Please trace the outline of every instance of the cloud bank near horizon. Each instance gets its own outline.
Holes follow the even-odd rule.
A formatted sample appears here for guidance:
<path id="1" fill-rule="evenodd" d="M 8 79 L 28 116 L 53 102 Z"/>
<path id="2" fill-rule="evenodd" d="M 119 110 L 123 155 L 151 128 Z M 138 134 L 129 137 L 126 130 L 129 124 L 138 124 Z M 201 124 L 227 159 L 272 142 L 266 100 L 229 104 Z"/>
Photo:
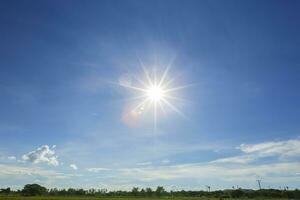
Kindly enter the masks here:
<path id="1" fill-rule="evenodd" d="M 19 179 L 43 177 L 46 184 L 51 182 L 52 184 L 62 179 L 70 181 L 75 180 L 79 177 L 85 177 L 90 186 L 96 186 L 95 183 L 100 180 L 108 183 L 107 188 L 110 184 L 115 188 L 126 189 L 126 184 L 142 186 L 153 185 L 161 183 L 165 183 L 165 185 L 170 185 L 184 180 L 193 182 L 201 180 L 205 180 L 209 182 L 220 182 L 228 185 L 236 183 L 242 186 L 249 186 L 250 181 L 252 185 L 257 178 L 263 178 L 265 183 L 272 184 L 287 184 L 291 183 L 298 184 L 299 176 L 300 163 L 298 159 L 300 147 L 300 139 L 296 139 L 283 141 L 271 141 L 254 144 L 242 144 L 237 148 L 242 155 L 221 158 L 207 162 L 191 163 L 169 164 L 171 160 L 164 160 L 159 164 L 150 161 L 137 163 L 131 167 L 122 167 L 109 169 L 105 167 L 91 167 L 83 169 L 79 169 L 74 163 L 69 165 L 75 173 L 71 173 L 62 165 L 58 166 L 58 160 L 54 161 L 57 157 L 53 150 L 50 149 L 48 145 L 44 145 L 31 152 L 22 157 L 26 161 L 38 165 L 37 168 L 33 166 L 21 166 L 27 164 L 23 162 L 16 165 L 0 165 L 0 177 L 10 176 Z M 43 164 L 44 162 L 50 166 L 56 166 L 55 170 L 46 168 Z M 276 158 L 272 160 L 263 160 L 270 157 Z M 69 181 L 66 181 L 67 186 Z"/>

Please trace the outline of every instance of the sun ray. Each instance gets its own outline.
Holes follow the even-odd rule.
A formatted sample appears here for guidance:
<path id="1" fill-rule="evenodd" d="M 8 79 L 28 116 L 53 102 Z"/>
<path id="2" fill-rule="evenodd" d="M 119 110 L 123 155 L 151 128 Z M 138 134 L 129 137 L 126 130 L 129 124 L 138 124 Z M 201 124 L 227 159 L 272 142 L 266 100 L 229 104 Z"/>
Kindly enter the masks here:
<path id="1" fill-rule="evenodd" d="M 147 96 L 144 94 L 142 95 L 141 95 L 133 97 L 125 98 L 121 100 L 123 101 L 131 101 L 136 100 L 143 99 Z"/>
<path id="2" fill-rule="evenodd" d="M 168 89 L 165 89 L 165 93 L 167 93 L 180 90 L 185 89 L 189 87 L 192 87 L 196 85 L 197 84 L 190 84 L 182 86 L 181 86 Z"/>
<path id="3" fill-rule="evenodd" d="M 140 58 L 139 60 L 140 64 L 143 70 L 144 74 L 146 77 L 149 85 L 153 85 L 153 83 L 146 68 Z"/>
<path id="4" fill-rule="evenodd" d="M 161 100 L 164 101 L 166 105 L 167 105 L 176 112 L 180 115 L 185 118 L 187 118 L 181 111 L 171 104 L 168 100 L 164 99 Z"/>
<path id="5" fill-rule="evenodd" d="M 126 85 L 121 85 L 124 87 L 136 90 L 143 92 L 147 92 L 147 90 L 139 87 L 132 86 Z"/>
<path id="6" fill-rule="evenodd" d="M 160 108 L 164 114 L 165 116 L 166 114 L 166 112 L 163 106 L 161 101 L 158 102 Z"/>
<path id="7" fill-rule="evenodd" d="M 149 99 L 145 98 L 147 99 L 145 99 L 136 106 L 135 105 L 134 109 L 131 110 L 135 110 L 134 111 L 138 109 L 139 109 L 139 108 L 147 103 L 148 100 L 149 102 Z"/>
<path id="8" fill-rule="evenodd" d="M 123 87 L 131 89 L 138 91 L 142 93 L 142 95 L 132 98 L 134 100 L 142 99 L 131 111 L 137 112 L 138 116 L 139 114 L 148 112 L 150 108 L 153 112 L 153 127 L 154 133 L 157 128 L 157 124 L 159 117 L 160 109 L 165 115 L 167 114 L 166 109 L 167 108 L 175 112 L 181 116 L 187 118 L 174 104 L 173 106 L 172 100 L 185 101 L 185 100 L 180 98 L 176 96 L 173 92 L 193 86 L 194 84 L 185 85 L 181 86 L 173 87 L 168 86 L 176 79 L 170 79 L 169 74 L 171 68 L 175 58 L 175 56 L 168 64 L 164 69 L 164 71 L 159 71 L 163 73 L 161 76 L 157 73 L 157 64 L 152 70 L 148 70 L 139 58 L 140 66 L 141 66 L 144 74 L 145 80 L 135 76 L 132 76 L 136 79 L 136 84 L 140 85 L 140 87 L 130 83 L 130 85 L 122 85 Z"/>
<path id="9" fill-rule="evenodd" d="M 139 87 L 129 85 L 125 84 L 122 84 L 115 82 L 110 81 L 109 83 L 113 85 L 117 85 L 127 88 L 135 90 L 142 92 L 146 92 L 146 89 Z"/>
<path id="10" fill-rule="evenodd" d="M 154 86 L 157 86 L 157 81 L 156 68 L 153 68 L 154 84 Z"/>
<path id="11" fill-rule="evenodd" d="M 183 102 L 188 102 L 188 100 L 174 96 L 168 95 L 169 94 L 164 94 L 164 98 L 167 99 L 172 99 L 177 100 Z"/>
<path id="12" fill-rule="evenodd" d="M 157 126 L 157 101 L 155 101 L 154 104 L 154 132 L 156 132 Z"/>
<path id="13" fill-rule="evenodd" d="M 177 79 L 183 75 L 183 73 L 180 73 L 178 74 L 165 82 L 163 85 L 163 87 L 168 88 L 170 85 L 171 84 Z"/>
<path id="14" fill-rule="evenodd" d="M 142 80 L 143 79 L 136 77 L 138 76 L 134 76 L 134 79 L 138 81 L 140 84 L 141 85 L 145 88 L 148 87 L 147 83 Z"/>
<path id="15" fill-rule="evenodd" d="M 158 85 L 159 87 L 164 83 L 165 79 L 168 74 L 169 71 L 172 66 L 174 59 L 175 61 L 175 55 L 170 61 L 165 70 L 164 71 L 163 75 L 162 76 Z"/>

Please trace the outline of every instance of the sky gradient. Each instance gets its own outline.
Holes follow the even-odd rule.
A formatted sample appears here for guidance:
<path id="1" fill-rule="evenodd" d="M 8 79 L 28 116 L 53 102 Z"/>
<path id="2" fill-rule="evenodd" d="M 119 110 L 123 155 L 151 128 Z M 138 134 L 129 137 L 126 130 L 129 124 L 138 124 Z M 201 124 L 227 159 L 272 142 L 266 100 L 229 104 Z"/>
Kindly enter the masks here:
<path id="1" fill-rule="evenodd" d="M 300 188 L 300 54 L 299 1 L 258 1 L 252 0 L 204 1 L 176 1 L 172 0 L 156 1 L 139 0 L 113 1 L 28 1 L 0 1 L 0 10 L 0 187 L 21 188 L 24 184 L 34 182 L 50 187 L 88 187 L 115 189 L 129 189 L 135 186 L 141 187 L 162 185 L 168 189 L 205 189 L 205 185 L 211 185 L 211 190 L 227 188 L 238 185 L 244 188 L 257 188 L 256 179 L 262 179 L 262 186 L 277 188 L 285 186 Z M 179 114 L 170 108 L 158 113 L 157 126 L 153 131 L 153 113 L 149 112 L 129 123 L 125 115 L 138 101 L 133 99 L 137 93 L 121 85 L 125 82 L 133 85 L 139 79 L 145 79 L 141 64 L 149 71 L 156 70 L 159 76 L 171 62 L 168 78 L 173 79 L 172 87 L 190 85 L 175 92 L 172 102 L 184 115 Z"/>

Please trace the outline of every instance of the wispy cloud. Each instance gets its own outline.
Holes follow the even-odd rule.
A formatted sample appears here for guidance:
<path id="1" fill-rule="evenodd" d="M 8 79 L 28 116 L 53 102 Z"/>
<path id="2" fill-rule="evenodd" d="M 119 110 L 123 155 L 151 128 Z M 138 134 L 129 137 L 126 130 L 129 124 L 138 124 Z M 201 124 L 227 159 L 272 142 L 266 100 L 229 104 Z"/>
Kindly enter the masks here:
<path id="1" fill-rule="evenodd" d="M 244 144 L 240 145 L 239 149 L 243 152 L 249 154 L 255 154 L 262 157 L 272 156 L 291 157 L 299 156 L 300 154 L 300 139 L 293 139 L 295 140 L 279 141 L 273 142 L 275 141 L 261 143 L 257 144 Z"/>
<path id="2" fill-rule="evenodd" d="M 183 179 L 212 179 L 226 181 L 230 181 L 234 180 L 243 181 L 251 178 L 268 176 L 271 172 L 273 178 L 279 177 L 283 177 L 292 178 L 297 173 L 300 166 L 300 162 L 292 162 L 288 163 L 279 163 L 256 165 L 223 165 L 219 163 L 204 163 L 188 164 L 168 166 L 145 168 L 129 168 L 120 170 L 121 174 L 126 177 L 135 177 L 141 181 L 168 180 Z M 269 170 L 272 169 L 272 172 Z"/>
<path id="3" fill-rule="evenodd" d="M 78 167 L 74 164 L 70 164 L 70 167 L 74 170 L 78 170 Z"/>
<path id="4" fill-rule="evenodd" d="M 46 170 L 41 168 L 35 167 L 24 167 L 12 165 L 8 165 L 0 164 L 0 176 L 26 176 L 39 175 L 39 176 L 56 178 L 60 179 L 68 177 L 67 176 L 67 175 L 50 170 Z"/>
<path id="5" fill-rule="evenodd" d="M 91 172 L 95 172 L 95 173 L 103 171 L 108 171 L 111 169 L 105 168 L 87 168 L 87 171 Z"/>
<path id="6" fill-rule="evenodd" d="M 160 180 L 194 179 L 212 179 L 224 181 L 243 181 L 256 178 L 257 177 L 268 177 L 269 180 L 274 180 L 286 181 L 291 180 L 295 181 L 295 174 L 299 174 L 300 163 L 293 158 L 299 155 L 300 146 L 299 139 L 292 140 L 273 142 L 267 142 L 249 145 L 243 144 L 238 147 L 241 151 L 242 155 L 222 158 L 208 162 L 199 163 L 183 164 L 164 166 L 151 166 L 136 168 L 127 168 L 119 170 L 124 177 L 129 177 L 134 176 L 140 181 L 146 181 L 150 182 Z M 270 156 L 276 156 L 279 158 L 283 157 L 292 159 L 284 159 L 286 160 L 279 159 L 268 162 L 260 162 L 252 163 L 259 160 Z"/>
<path id="7" fill-rule="evenodd" d="M 213 163 L 237 163 L 244 164 L 268 157 L 278 157 L 279 159 L 283 159 L 288 160 L 291 158 L 300 157 L 300 140 L 298 139 L 293 139 L 295 140 L 279 141 L 275 141 L 277 142 L 272 141 L 255 144 L 242 144 L 236 148 L 240 150 L 243 155 L 224 158 L 218 159 L 211 162 Z"/>
<path id="8" fill-rule="evenodd" d="M 97 155 L 102 158 L 101 163 L 106 166 L 120 167 L 125 166 L 130 166 L 133 164 L 148 162 L 153 161 L 158 161 L 167 158 L 171 158 L 179 154 L 184 154 L 188 155 L 195 152 L 201 153 L 205 153 L 208 151 L 213 151 L 223 149 L 227 149 L 228 147 L 221 143 L 211 144 L 202 142 L 184 143 L 179 142 L 171 143 L 164 141 L 155 141 L 155 152 L 153 149 L 153 145 L 148 143 L 151 138 L 145 137 L 127 137 L 126 134 L 119 135 L 121 134 L 110 133 L 115 135 L 108 137 L 103 137 L 103 139 L 99 140 L 99 132 L 94 133 L 66 144 L 60 150 L 60 157 L 69 157 L 76 154 L 77 159 L 93 166 L 98 164 L 93 162 L 88 157 L 94 155 L 85 152 L 97 152 Z M 80 145 L 81 149 L 78 149 L 78 145 Z M 126 160 L 121 158 L 126 157 Z M 109 154 L 105 152 L 110 152 Z"/>
<path id="9" fill-rule="evenodd" d="M 46 163 L 50 165 L 57 166 L 59 165 L 59 162 L 56 155 L 55 156 L 55 152 L 52 147 L 52 149 L 50 149 L 48 145 L 43 145 L 35 150 L 28 153 L 22 156 L 22 160 L 25 161 L 27 161 L 33 163 Z"/>
<path id="10" fill-rule="evenodd" d="M 145 166 L 150 165 L 153 163 L 151 162 L 140 162 L 142 163 L 137 163 L 137 165 L 141 166 Z"/>
<path id="11" fill-rule="evenodd" d="M 165 159 L 160 162 L 163 164 L 169 164 L 170 162 L 170 160 L 169 159 Z"/>
<path id="12" fill-rule="evenodd" d="M 282 153 L 277 149 L 284 149 L 289 152 L 296 152 L 298 147 L 291 145 L 298 142 L 298 139 L 293 140 L 274 142 L 267 142 L 255 144 L 243 144 L 238 147 L 240 155 L 229 157 L 224 157 L 217 160 L 193 163 L 171 164 L 168 159 L 155 160 L 161 162 L 151 162 L 151 161 L 136 163 L 134 168 L 117 166 L 111 168 L 97 167 L 86 168 L 84 176 L 87 181 L 91 181 L 91 184 L 99 181 L 99 178 L 104 181 L 110 183 L 115 186 L 122 185 L 125 180 L 129 182 L 133 185 L 156 185 L 162 183 L 174 184 L 174 182 L 178 183 L 187 181 L 198 182 L 202 180 L 214 182 L 222 182 L 222 184 L 238 184 L 245 185 L 250 182 L 255 183 L 256 178 L 261 177 L 275 184 L 280 184 L 284 182 L 297 182 L 299 175 L 300 164 L 299 160 L 295 159 L 296 154 L 287 154 L 290 156 L 284 156 L 292 159 L 276 159 L 264 160 L 264 158 L 271 156 L 278 158 L 282 157 Z M 68 175 L 42 169 L 38 168 L 32 168 L 13 167 L 7 172 L 0 167 L 2 174 L 18 175 L 18 173 L 22 175 L 38 174 L 41 176 L 54 176 L 62 178 L 65 177 L 73 178 L 67 180 L 72 181 L 76 180 L 76 176 L 72 177 Z M 49 148 L 43 146 L 32 152 L 48 152 Z M 68 166 L 76 170 L 78 165 L 72 164 Z M 97 173 L 101 174 L 101 176 L 93 176 Z M 37 156 L 39 160 L 44 156 Z M 56 156 L 53 152 L 52 156 Z"/>
<path id="13" fill-rule="evenodd" d="M 16 160 L 16 157 L 14 156 L 8 156 L 7 159 L 10 160 Z"/>
<path id="14" fill-rule="evenodd" d="M 255 157 L 251 155 L 244 155 L 242 156 L 238 156 L 223 158 L 212 161 L 210 162 L 213 163 L 235 163 L 244 164 L 252 162 L 254 159 L 255 161 Z"/>

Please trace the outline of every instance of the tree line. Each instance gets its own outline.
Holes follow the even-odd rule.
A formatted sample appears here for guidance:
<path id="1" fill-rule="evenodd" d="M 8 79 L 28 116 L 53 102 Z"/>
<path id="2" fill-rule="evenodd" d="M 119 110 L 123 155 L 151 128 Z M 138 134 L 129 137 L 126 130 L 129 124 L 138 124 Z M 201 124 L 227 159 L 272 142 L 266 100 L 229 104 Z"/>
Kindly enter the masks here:
<path id="1" fill-rule="evenodd" d="M 49 189 L 38 184 L 26 184 L 22 190 L 18 190 L 14 191 L 9 188 L 0 189 L 0 195 L 11 195 L 34 196 L 40 196 L 44 195 L 53 196 L 87 196 L 110 197 L 171 197 L 213 197 L 221 199 L 232 198 L 255 198 L 259 197 L 272 198 L 279 198 L 300 199 L 300 190 L 297 189 L 293 190 L 289 190 L 286 188 L 282 190 L 274 189 L 262 189 L 258 190 L 246 189 L 236 188 L 238 189 L 232 189 L 212 191 L 205 191 L 201 190 L 197 191 L 188 191 L 184 190 L 176 191 L 167 191 L 161 186 L 156 187 L 155 189 L 149 188 L 143 188 L 133 187 L 131 191 L 124 191 L 120 190 L 114 191 L 109 191 L 106 189 L 76 189 L 72 188 L 66 189 L 59 189 L 55 188 Z"/>

